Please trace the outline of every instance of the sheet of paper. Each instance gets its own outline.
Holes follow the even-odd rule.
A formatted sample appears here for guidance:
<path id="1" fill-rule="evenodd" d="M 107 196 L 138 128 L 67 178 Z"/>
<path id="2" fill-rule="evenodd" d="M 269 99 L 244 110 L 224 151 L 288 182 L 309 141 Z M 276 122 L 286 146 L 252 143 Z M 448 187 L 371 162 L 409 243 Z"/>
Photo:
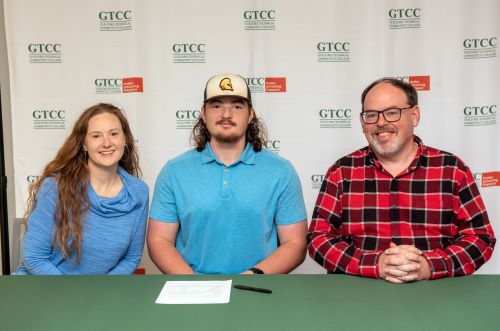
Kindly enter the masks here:
<path id="1" fill-rule="evenodd" d="M 156 301 L 156 304 L 212 304 L 229 303 L 232 281 L 231 279 L 226 281 L 166 281 L 166 282 Z"/>

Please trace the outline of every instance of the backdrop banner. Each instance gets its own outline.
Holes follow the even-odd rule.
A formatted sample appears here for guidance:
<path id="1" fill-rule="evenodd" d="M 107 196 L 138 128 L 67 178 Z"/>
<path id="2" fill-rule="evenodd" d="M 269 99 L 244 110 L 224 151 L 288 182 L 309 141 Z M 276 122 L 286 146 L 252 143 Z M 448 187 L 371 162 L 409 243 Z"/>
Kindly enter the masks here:
<path id="1" fill-rule="evenodd" d="M 500 158 L 498 117 L 500 100 L 498 40 L 500 33 L 500 2 L 496 0 L 470 1 L 465 0 L 415 1 L 270 0 L 168 1 L 97 0 L 81 1 L 53 0 L 4 0 L 11 94 L 17 218 L 23 214 L 29 184 L 37 178 L 45 164 L 53 158 L 81 112 L 97 102 L 111 102 L 125 110 L 138 144 L 143 175 L 152 192 L 157 175 L 165 162 L 190 148 L 190 131 L 199 114 L 205 83 L 213 75 L 226 72 L 238 73 L 246 78 L 252 92 L 257 115 L 263 118 L 270 132 L 266 148 L 290 160 L 299 174 L 310 221 L 319 188 L 327 170 L 337 159 L 366 145 L 359 121 L 361 91 L 373 80 L 383 77 L 393 77 L 412 83 L 420 93 L 421 121 L 415 132 L 426 144 L 458 155 L 472 170 L 486 205 L 495 233 L 500 237 Z M 500 273 L 500 249 L 496 249 L 491 261 L 480 269 L 480 273 Z M 323 269 L 308 257 L 295 273 L 323 273 Z M 144 262 L 150 272 L 156 272 L 145 255 Z"/>

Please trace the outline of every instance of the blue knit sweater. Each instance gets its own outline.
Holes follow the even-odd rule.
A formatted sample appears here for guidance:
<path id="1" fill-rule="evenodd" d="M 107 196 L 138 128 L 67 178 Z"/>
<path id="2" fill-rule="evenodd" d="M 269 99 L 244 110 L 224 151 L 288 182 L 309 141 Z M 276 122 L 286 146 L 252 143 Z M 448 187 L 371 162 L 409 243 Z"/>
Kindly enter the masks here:
<path id="1" fill-rule="evenodd" d="M 124 186 L 117 196 L 109 198 L 98 196 L 90 185 L 88 185 L 88 198 L 91 206 L 85 215 L 81 251 L 81 257 L 78 262 L 73 258 L 64 259 L 59 249 L 53 246 L 52 235 L 54 227 L 54 210 L 58 196 L 57 189 L 57 181 L 53 178 L 47 178 L 42 184 L 37 195 L 37 205 L 29 217 L 28 228 L 24 238 L 23 249 L 23 261 L 15 275 L 32 274 L 56 275 L 65 274 L 132 274 L 140 262 L 143 249 L 148 209 L 148 201 L 149 191 L 147 185 L 142 181 L 128 174 L 123 168 L 119 167 L 118 171 Z"/>

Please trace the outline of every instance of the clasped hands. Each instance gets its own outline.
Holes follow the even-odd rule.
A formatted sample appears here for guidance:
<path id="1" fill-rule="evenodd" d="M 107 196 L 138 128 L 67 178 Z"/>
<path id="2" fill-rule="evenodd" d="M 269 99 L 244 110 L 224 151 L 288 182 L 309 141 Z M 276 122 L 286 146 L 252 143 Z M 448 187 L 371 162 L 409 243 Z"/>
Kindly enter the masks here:
<path id="1" fill-rule="evenodd" d="M 378 263 L 379 271 L 379 278 L 395 283 L 403 283 L 426 279 L 430 278 L 430 268 L 428 262 L 422 255 L 422 251 L 412 245 L 398 245 L 391 243 L 389 248 L 387 249 L 380 255 Z"/>

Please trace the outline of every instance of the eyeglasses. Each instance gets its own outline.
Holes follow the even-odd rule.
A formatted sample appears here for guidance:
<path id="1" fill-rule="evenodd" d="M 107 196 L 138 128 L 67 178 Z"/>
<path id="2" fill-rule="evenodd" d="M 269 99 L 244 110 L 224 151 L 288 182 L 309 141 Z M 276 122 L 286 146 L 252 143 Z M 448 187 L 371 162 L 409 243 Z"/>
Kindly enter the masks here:
<path id="1" fill-rule="evenodd" d="M 403 108 L 392 108 L 386 109 L 382 111 L 370 110 L 361 112 L 361 116 L 365 124 L 374 124 L 378 122 L 380 114 L 384 117 L 385 121 L 390 122 L 395 122 L 400 120 L 402 111 L 407 109 L 411 109 L 415 106 L 411 106 Z"/>

